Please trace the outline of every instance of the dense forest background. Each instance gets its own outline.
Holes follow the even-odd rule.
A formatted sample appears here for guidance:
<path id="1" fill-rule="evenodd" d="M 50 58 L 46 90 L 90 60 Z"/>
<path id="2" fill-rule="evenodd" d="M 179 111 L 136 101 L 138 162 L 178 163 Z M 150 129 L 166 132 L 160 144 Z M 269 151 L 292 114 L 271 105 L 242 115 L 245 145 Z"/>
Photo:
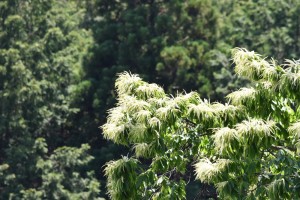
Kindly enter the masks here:
<path id="1" fill-rule="evenodd" d="M 99 128 L 106 120 L 107 110 L 114 106 L 116 94 L 114 89 L 115 75 L 126 70 L 139 74 L 146 81 L 157 83 L 170 93 L 175 94 L 179 91 L 197 91 L 200 95 L 213 101 L 223 102 L 226 94 L 248 82 L 237 78 L 232 74 L 231 48 L 240 47 L 256 51 L 266 57 L 271 56 L 280 61 L 299 57 L 300 37 L 300 2 L 296 0 L 163 0 L 7 0 L 0 0 L 0 195 L 0 199 L 94 199 L 106 196 L 105 179 L 102 166 L 109 161 L 130 153 L 129 149 L 114 144 L 104 139 Z M 197 193 L 200 182 L 191 182 L 187 187 L 187 199 L 193 199 Z"/>

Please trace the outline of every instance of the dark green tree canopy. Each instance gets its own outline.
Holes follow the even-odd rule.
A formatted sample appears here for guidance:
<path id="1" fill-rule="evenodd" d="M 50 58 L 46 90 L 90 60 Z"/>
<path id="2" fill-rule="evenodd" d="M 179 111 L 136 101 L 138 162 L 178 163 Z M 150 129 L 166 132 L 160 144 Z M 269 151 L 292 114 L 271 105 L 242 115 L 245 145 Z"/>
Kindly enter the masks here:
<path id="1" fill-rule="evenodd" d="M 88 169 L 86 167 L 92 159 L 87 152 L 89 148 L 86 144 L 82 148 L 60 147 L 65 145 L 71 134 L 68 129 L 71 124 L 71 118 L 78 110 L 75 105 L 77 88 L 83 75 L 82 60 L 93 40 L 89 31 L 80 27 L 84 17 L 84 9 L 78 7 L 74 1 L 40 0 L 2 0 L 0 4 L 0 100 L 1 104 L 0 111 L 0 199 L 86 199 L 91 198 L 95 199 L 99 192 L 99 183 L 94 177 L 92 171 L 87 174 Z M 73 159 L 74 164 L 70 164 L 65 158 Z M 68 169 L 64 171 L 58 167 Z"/>

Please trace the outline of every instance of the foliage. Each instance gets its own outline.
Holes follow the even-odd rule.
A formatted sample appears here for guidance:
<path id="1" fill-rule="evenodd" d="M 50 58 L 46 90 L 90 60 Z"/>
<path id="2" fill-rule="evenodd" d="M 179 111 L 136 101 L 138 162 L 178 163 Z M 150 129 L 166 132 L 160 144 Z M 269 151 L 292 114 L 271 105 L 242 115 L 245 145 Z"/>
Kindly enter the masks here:
<path id="1" fill-rule="evenodd" d="M 298 13 L 300 6 L 298 0 L 285 1 L 245 0 L 187 0 L 158 1 L 150 0 L 145 1 L 113 0 L 92 0 L 81 3 L 87 10 L 85 17 L 85 26 L 93 29 L 94 43 L 85 60 L 85 80 L 80 89 L 77 104 L 80 110 L 73 121 L 82 121 L 71 130 L 77 137 L 72 137 L 71 144 L 89 142 L 92 146 L 92 151 L 96 159 L 95 169 L 106 162 L 115 158 L 125 150 L 118 146 L 114 146 L 111 142 L 107 143 L 98 133 L 98 126 L 105 124 L 106 111 L 114 105 L 117 96 L 113 89 L 116 74 L 126 70 L 140 75 L 145 81 L 152 82 L 162 85 L 166 92 L 176 96 L 177 90 L 196 91 L 203 97 L 214 101 L 225 102 L 225 96 L 241 86 L 245 86 L 247 82 L 243 79 L 238 80 L 231 69 L 230 50 L 237 46 L 253 49 L 265 56 L 272 56 L 281 61 L 284 57 L 288 58 L 297 56 L 299 39 L 298 35 L 299 25 Z"/>
<path id="2" fill-rule="evenodd" d="M 21 191 L 29 189 L 25 196 L 29 195 L 33 199 L 43 196 L 43 198 L 51 198 L 41 191 L 34 192 L 36 188 L 45 187 L 47 179 L 43 177 L 43 173 L 55 173 L 44 169 L 39 169 L 37 164 L 46 151 L 35 148 L 36 139 L 40 137 L 44 138 L 49 146 L 49 154 L 54 152 L 53 156 L 61 155 L 68 156 L 69 152 L 54 151 L 57 147 L 66 145 L 70 134 L 68 127 L 72 125 L 70 119 L 78 110 L 74 105 L 77 97 L 76 90 L 82 76 L 82 61 L 92 40 L 90 32 L 80 27 L 84 17 L 84 10 L 78 7 L 75 2 L 70 1 L 18 0 L 6 0 L 0 2 L 0 12 L 1 16 L 0 29 L 0 103 L 0 161 L 1 165 L 0 184 L 0 199 L 17 199 L 22 197 Z M 94 188 L 98 186 L 96 181 L 92 178 L 92 174 L 85 176 L 83 171 L 79 171 L 75 166 L 69 166 L 70 174 L 73 170 L 78 179 L 78 185 L 71 186 L 70 191 L 74 195 L 80 188 L 84 188 L 93 195 L 99 191 Z M 66 184 L 76 178 L 61 172 L 60 176 Z M 87 166 L 88 162 L 79 156 L 77 161 Z M 77 154 L 81 154 L 84 149 L 78 149 Z M 55 162 L 54 158 L 50 157 L 49 162 Z M 71 179 L 66 181 L 67 177 Z M 52 197 L 57 199 L 61 197 Z"/>
<path id="3" fill-rule="evenodd" d="M 206 96 L 216 96 L 212 84 L 223 82 L 223 87 L 219 91 L 218 96 L 222 96 L 228 90 L 234 87 L 234 83 L 229 86 L 223 80 L 235 80 L 226 70 L 223 76 L 218 75 L 218 81 L 209 81 L 214 78 L 213 69 L 229 64 L 223 51 L 229 49 L 223 47 L 222 51 L 209 51 L 214 48 L 214 43 L 217 39 L 217 12 L 210 1 L 196 1 L 184 2 L 180 0 L 172 1 L 133 1 L 123 0 L 119 1 L 93 0 L 86 4 L 87 13 L 85 24 L 92 28 L 95 42 L 85 60 L 85 83 L 80 97 L 76 103 L 80 109 L 73 121 L 82 121 L 70 130 L 80 137 L 75 138 L 72 143 L 89 142 L 92 146 L 92 151 L 98 165 L 102 165 L 106 162 L 116 158 L 124 149 L 109 143 L 100 136 L 98 126 L 105 124 L 106 111 L 114 105 L 116 96 L 113 90 L 113 84 L 115 80 L 115 75 L 123 71 L 131 71 L 139 74 L 148 81 L 160 83 L 169 91 L 174 92 L 179 88 L 184 88 L 188 91 L 193 89 L 201 91 Z M 218 67 L 209 69 L 213 65 Z M 108 152 L 104 157 L 103 152 Z M 96 170 L 99 167 L 95 165 Z M 213 56 L 217 55 L 218 59 Z"/>
<path id="4" fill-rule="evenodd" d="M 283 1 L 277 0 L 273 1 L 259 0 L 244 1 L 232 0 L 223 0 L 220 6 L 223 12 L 223 17 L 224 21 L 222 29 L 227 36 L 225 40 L 227 43 L 246 48 L 252 49 L 266 56 L 271 56 L 280 61 L 284 61 L 284 58 L 297 58 L 299 49 L 299 18 L 298 13 L 300 8 L 300 4 L 298 0 Z"/>
<path id="5" fill-rule="evenodd" d="M 104 136 L 114 142 L 132 147 L 132 156 L 107 163 L 105 170 L 108 180 L 108 187 L 109 193 L 113 199 L 121 199 L 121 195 L 126 194 L 127 199 L 185 199 L 185 188 L 194 169 L 197 178 L 203 183 L 214 184 L 217 189 L 219 197 L 223 199 L 273 199 L 277 198 L 296 199 L 300 197 L 298 171 L 299 173 L 299 130 L 299 75 L 300 65 L 298 61 L 288 60 L 281 67 L 273 59 L 269 62 L 256 53 L 241 49 L 233 49 L 233 58 L 236 73 L 249 79 L 254 83 L 252 88 L 243 88 L 228 95 L 228 103 L 211 103 L 207 100 L 200 98 L 196 92 L 177 94 L 175 97 L 165 94 L 162 88 L 154 84 L 149 84 L 141 80 L 138 76 L 127 73 L 120 74 L 116 82 L 116 88 L 118 95 L 118 101 L 117 106 L 111 109 L 106 123 L 102 126 Z"/>
<path id="6" fill-rule="evenodd" d="M 213 166 L 211 173 L 198 173 L 214 181 L 213 176 L 225 162 L 216 162 L 218 158 L 227 159 L 223 156 L 232 153 L 237 143 L 244 143 L 245 147 L 250 145 L 237 134 L 243 127 L 235 124 L 263 127 L 269 125 L 269 134 L 259 133 L 263 143 L 258 142 L 256 137 L 250 138 L 259 145 L 269 145 L 268 136 L 281 131 L 287 135 L 286 126 L 298 118 L 298 113 L 291 120 L 291 113 L 295 112 L 295 104 L 288 91 L 297 91 L 295 84 L 299 83 L 294 69 L 284 72 L 288 67 L 279 67 L 275 61 L 267 62 L 254 53 L 246 53 L 252 56 L 255 62 L 241 59 L 245 56 L 240 52 L 235 58 L 236 72 L 241 78 L 237 80 L 231 68 L 230 49 L 237 46 L 254 50 L 264 56 L 272 56 L 281 62 L 286 58 L 296 58 L 299 51 L 299 18 L 300 4 L 298 0 L 273 1 L 259 0 L 174 0 L 170 1 L 94 0 L 73 1 L 69 0 L 0 0 L 0 195 L 0 199 L 17 198 L 45 198 L 47 174 L 58 174 L 63 177 L 64 183 L 52 182 L 57 189 L 67 181 L 67 177 L 73 180 L 72 175 L 37 167 L 41 160 L 48 163 L 54 162 L 54 156 L 60 154 L 69 155 L 69 151 L 58 151 L 71 148 L 80 155 L 75 148 L 87 142 L 92 148 L 88 151 L 95 159 L 84 164 L 80 170 L 73 165 L 70 170 L 79 173 L 79 180 L 88 179 L 87 185 L 93 182 L 95 177 L 105 185 L 104 173 L 109 177 L 110 171 L 101 172 L 88 176 L 87 171 L 98 170 L 106 162 L 117 158 L 131 147 L 136 157 L 122 159 L 129 172 L 143 183 L 140 173 L 147 173 L 142 177 L 168 184 L 161 192 L 161 196 L 169 198 L 171 194 L 184 193 L 179 189 L 186 181 L 186 198 L 195 198 L 196 193 L 202 193 L 199 187 L 204 185 L 191 182 L 195 175 L 193 166 L 196 160 L 204 161 L 199 166 Z M 131 116 L 124 113 L 124 108 L 112 111 L 111 115 L 124 114 L 123 118 L 110 119 L 110 128 L 105 126 L 107 130 L 131 131 L 129 138 L 112 132 L 104 134 L 121 145 L 116 145 L 105 140 L 98 127 L 105 123 L 108 109 L 112 108 L 118 95 L 114 92 L 113 85 L 116 73 L 127 71 L 139 74 L 146 81 L 162 85 L 164 90 L 156 85 L 141 84 L 137 93 L 142 94 L 135 99 L 130 96 L 119 100 L 135 103 L 142 107 L 132 108 L 133 121 L 123 126 L 119 123 Z M 174 159 L 171 152 L 165 153 L 167 148 L 184 149 L 184 153 L 195 141 L 195 149 L 198 143 L 202 150 L 192 150 L 188 156 L 182 156 L 186 160 L 186 172 L 169 171 L 165 173 L 147 171 L 157 148 L 162 161 L 166 158 L 175 160 L 182 159 L 180 152 Z M 184 90 L 188 92 L 195 91 L 202 95 L 191 93 L 192 104 L 183 112 L 173 100 L 179 98 L 177 92 Z M 121 172 L 111 175 L 110 181 L 128 196 L 133 187 L 126 185 L 122 186 L 122 182 L 112 182 L 119 176 L 124 176 Z M 169 119 L 168 112 L 173 113 L 177 126 L 173 127 L 160 121 Z M 157 136 L 156 132 L 144 138 L 144 134 L 148 132 L 151 124 L 150 132 L 160 127 L 166 132 L 163 136 Z M 160 186 L 156 185 L 142 194 L 146 197 L 160 191 Z M 229 104 L 210 103 L 210 101 L 226 102 L 225 96 L 233 91 L 228 97 Z M 170 142 L 161 142 L 174 133 L 178 134 Z M 251 86 L 247 87 L 247 82 L 241 76 L 255 80 Z M 296 136 L 297 124 L 289 128 Z M 47 144 L 45 151 L 36 144 Z M 186 140 L 184 148 L 176 144 Z M 270 115 L 275 109 L 281 116 Z M 271 88 L 275 88 L 275 94 L 266 92 Z M 119 198 L 120 193 L 112 193 L 113 198 Z M 168 162 L 167 168 L 173 169 L 174 164 Z M 205 156 L 209 151 L 216 152 L 210 154 L 218 157 Z M 140 193 L 138 189 L 133 198 L 139 198 Z M 203 118 L 204 125 L 199 125 L 201 121 L 193 118 Z M 143 103 L 147 98 L 153 98 L 152 102 Z M 212 122 L 221 112 L 223 116 Z M 185 133 L 183 138 L 178 136 L 181 131 Z M 211 126 L 223 129 L 205 129 Z M 187 111 L 189 117 L 181 118 Z M 278 127 L 278 120 L 284 124 Z M 41 138 L 45 138 L 45 142 L 39 142 Z M 272 106 L 267 107 L 259 101 Z M 241 135 L 249 136 L 247 131 Z M 180 98 L 184 98 L 186 94 L 181 94 Z M 78 159 L 86 160 L 79 155 Z M 174 189 L 169 191 L 171 184 Z M 239 149 L 242 153 L 247 150 Z M 67 163 L 61 162 L 62 167 Z M 91 188 L 92 193 L 97 190 Z"/>
<path id="7" fill-rule="evenodd" d="M 93 176 L 93 172 L 84 172 L 86 171 L 81 169 L 90 163 L 89 162 L 94 158 L 88 154 L 89 146 L 87 145 L 82 145 L 81 148 L 67 147 L 63 147 L 57 148 L 49 158 L 45 154 L 37 160 L 36 166 L 42 175 L 41 178 L 42 185 L 38 188 L 32 188 L 21 191 L 22 195 L 22 199 L 45 199 L 43 198 L 52 199 L 96 199 L 99 192 L 99 183 Z M 41 148 L 40 151 L 45 151 L 44 154 L 48 153 L 47 152 L 47 147 L 42 138 L 37 139 L 35 144 L 35 148 Z"/>

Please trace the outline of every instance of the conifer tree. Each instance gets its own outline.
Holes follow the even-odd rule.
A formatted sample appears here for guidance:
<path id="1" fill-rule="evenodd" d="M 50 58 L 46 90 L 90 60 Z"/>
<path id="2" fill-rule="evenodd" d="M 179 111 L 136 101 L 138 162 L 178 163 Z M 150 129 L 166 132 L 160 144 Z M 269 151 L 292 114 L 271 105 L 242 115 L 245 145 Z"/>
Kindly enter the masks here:
<path id="1" fill-rule="evenodd" d="M 212 103 L 202 98 L 195 92 L 179 94 L 175 96 L 167 95 L 162 88 L 155 84 L 148 84 L 139 77 L 126 72 L 119 75 L 115 85 L 118 95 L 118 102 L 115 108 L 110 109 L 106 124 L 102 126 L 104 136 L 113 142 L 131 147 L 131 153 L 118 160 L 107 163 L 105 172 L 108 179 L 107 188 L 112 199 L 167 199 L 186 199 L 185 188 L 190 181 L 191 173 L 195 172 L 196 178 L 203 183 L 213 184 L 217 188 L 218 196 L 222 199 L 296 199 L 300 198 L 299 188 L 300 180 L 298 175 L 299 171 L 299 106 L 300 64 L 297 60 L 286 60 L 284 64 L 280 65 L 272 59 L 268 61 L 254 52 L 243 49 L 233 49 L 233 58 L 236 74 L 253 82 L 252 87 L 242 88 L 227 95 L 228 102 L 224 104 L 218 103 Z"/>
<path id="2" fill-rule="evenodd" d="M 87 166 L 92 159 L 88 154 L 87 146 L 78 149 L 74 148 L 62 150 L 56 148 L 65 145 L 71 134 L 68 130 L 71 125 L 70 119 L 78 110 L 74 105 L 81 87 L 80 81 L 82 76 L 82 60 L 92 42 L 91 32 L 80 27 L 84 17 L 84 11 L 73 1 L 45 0 L 2 0 L 0 6 L 0 95 L 0 199 L 60 199 L 64 198 L 79 199 L 85 199 L 90 191 L 92 197 L 99 193 L 99 184 L 93 177 L 92 173 L 86 174 Z M 63 158 L 67 157 L 75 159 L 73 164 Z M 59 171 L 59 168 L 66 168 L 70 172 Z M 81 193 L 83 190 L 86 194 Z"/>
<path id="3" fill-rule="evenodd" d="M 252 49 L 266 56 L 273 56 L 273 58 L 282 62 L 286 57 L 291 58 L 297 58 L 299 49 L 299 17 L 300 3 L 298 0 L 280 1 L 252 0 L 248 1 L 230 0 L 224 0 L 220 2 L 219 7 L 222 11 L 224 22 L 222 25 L 222 31 L 225 38 L 225 42 L 233 45 Z"/>

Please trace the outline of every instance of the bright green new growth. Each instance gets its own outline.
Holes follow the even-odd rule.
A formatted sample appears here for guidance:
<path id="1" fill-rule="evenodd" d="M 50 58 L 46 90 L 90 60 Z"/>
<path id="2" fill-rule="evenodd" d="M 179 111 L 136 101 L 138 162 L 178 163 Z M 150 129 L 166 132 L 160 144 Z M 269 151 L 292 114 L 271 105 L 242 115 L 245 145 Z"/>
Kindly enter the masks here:
<path id="1" fill-rule="evenodd" d="M 285 65 L 280 66 L 274 61 L 269 62 L 256 53 L 241 49 L 233 49 L 233 58 L 236 73 L 253 81 L 253 86 L 249 88 L 243 88 L 228 95 L 228 104 L 211 103 L 207 100 L 201 99 L 197 93 L 179 94 L 175 97 L 166 95 L 161 87 L 143 82 L 138 76 L 127 73 L 120 74 L 116 82 L 116 87 L 118 94 L 118 103 L 116 107 L 110 110 L 107 122 L 102 128 L 105 137 L 117 143 L 132 146 L 132 158 L 124 157 L 120 160 L 108 162 L 105 170 L 108 181 L 108 189 L 112 199 L 122 199 L 122 195 L 126 195 L 127 199 L 185 199 L 185 186 L 190 180 L 190 173 L 194 173 L 197 179 L 204 183 L 212 184 L 217 188 L 219 198 L 230 199 L 255 199 L 282 198 L 295 199 L 300 198 L 299 185 L 300 185 L 299 170 L 300 129 L 299 112 L 300 65 L 298 61 L 287 60 Z M 142 162 L 151 162 L 151 166 L 147 167 Z M 134 158 L 143 158 L 139 162 Z"/>

